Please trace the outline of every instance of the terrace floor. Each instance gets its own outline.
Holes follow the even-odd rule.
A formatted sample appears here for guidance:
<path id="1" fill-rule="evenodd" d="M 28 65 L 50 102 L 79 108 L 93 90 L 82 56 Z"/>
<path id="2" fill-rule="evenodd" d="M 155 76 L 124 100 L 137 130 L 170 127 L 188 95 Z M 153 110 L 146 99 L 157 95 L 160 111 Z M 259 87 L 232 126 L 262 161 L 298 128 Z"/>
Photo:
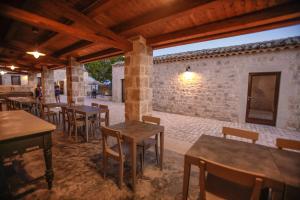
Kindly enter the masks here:
<path id="1" fill-rule="evenodd" d="M 101 199 L 105 200 L 118 199 L 145 199 L 150 200 L 162 199 L 166 200 L 171 199 L 181 199 L 182 184 L 183 178 L 183 155 L 186 151 L 200 135 L 205 134 L 221 136 L 221 130 L 222 126 L 227 126 L 244 128 L 258 131 L 260 134 L 258 143 L 270 146 L 274 146 L 276 137 L 282 137 L 300 139 L 299 133 L 284 130 L 272 127 L 250 124 L 243 124 L 224 122 L 220 121 L 160 112 L 154 112 L 153 115 L 160 117 L 165 128 L 165 148 L 164 170 L 161 172 L 155 164 L 155 154 L 151 151 L 146 153 L 146 162 L 144 176 L 139 177 L 137 183 L 137 191 L 135 195 L 131 192 L 130 185 L 130 168 L 129 164 L 125 165 L 125 184 L 121 191 L 117 186 L 117 177 L 118 164 L 113 161 L 109 161 L 108 176 L 105 181 L 102 176 L 102 148 L 101 141 L 97 140 L 93 140 L 88 143 L 83 142 L 79 143 L 75 143 L 73 139 L 68 139 L 63 133 L 60 128 L 53 134 L 53 144 L 52 153 L 53 157 L 54 179 L 53 188 L 51 191 L 47 190 L 47 184 L 43 178 L 30 182 L 44 174 L 44 163 L 42 151 L 34 151 L 17 157 L 13 161 L 14 165 L 12 165 L 7 169 L 10 176 L 11 187 L 14 195 L 21 195 L 21 199 Z M 86 98 L 85 104 L 90 105 L 91 101 L 108 105 L 110 110 L 110 123 L 113 124 L 124 120 L 124 104 L 109 102 Z M 198 181 L 199 168 L 193 167 L 191 172 L 190 195 L 189 199 L 198 199 L 199 188 Z M 21 194 L 26 191 L 31 191 L 27 194 Z"/>
<path id="2" fill-rule="evenodd" d="M 199 137 L 203 134 L 217 136 L 221 136 L 221 131 L 223 126 L 233 127 L 255 131 L 259 133 L 259 139 L 257 143 L 262 145 L 271 146 L 275 147 L 275 142 L 276 138 L 280 137 L 292 139 L 300 140 L 300 136 L 299 132 L 288 130 L 278 128 L 270 126 L 253 124 L 247 123 L 235 123 L 197 117 L 185 116 L 183 115 L 154 111 L 152 115 L 161 118 L 161 123 L 165 128 L 165 147 L 170 150 L 174 151 L 183 155 Z M 87 97 L 84 104 L 89 105 L 93 102 L 101 104 L 105 104 L 109 106 L 110 112 L 110 124 L 118 123 L 124 121 L 124 104 L 107 101 L 102 101 L 98 99 L 92 99 Z M 242 140 L 244 139 L 236 138 L 235 139 Z"/>

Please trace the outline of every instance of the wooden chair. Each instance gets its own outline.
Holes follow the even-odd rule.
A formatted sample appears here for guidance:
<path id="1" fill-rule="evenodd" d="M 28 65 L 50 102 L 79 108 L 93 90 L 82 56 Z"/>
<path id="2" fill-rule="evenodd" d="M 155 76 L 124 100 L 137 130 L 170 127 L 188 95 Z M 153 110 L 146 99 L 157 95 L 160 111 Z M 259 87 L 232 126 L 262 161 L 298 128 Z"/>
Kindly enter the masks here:
<path id="1" fill-rule="evenodd" d="M 100 106 L 96 103 L 91 103 L 91 106 L 94 107 L 98 107 Z"/>
<path id="2" fill-rule="evenodd" d="M 53 123 L 57 123 L 58 122 L 57 113 L 53 111 L 51 111 L 49 107 L 41 103 L 40 102 L 41 113 L 41 117 L 45 119 L 46 119 L 47 116 L 49 122 L 50 120 L 51 122 L 50 118 L 52 117 Z"/>
<path id="3" fill-rule="evenodd" d="M 66 110 L 68 121 L 68 134 L 70 138 L 72 136 L 71 131 L 72 129 L 75 130 L 75 137 L 76 143 L 78 140 L 78 129 L 83 127 L 87 124 L 85 124 L 85 120 L 82 119 L 84 118 L 77 118 L 75 110 L 71 108 L 66 108 Z"/>
<path id="4" fill-rule="evenodd" d="M 62 106 L 61 109 L 62 120 L 63 126 L 63 130 L 65 133 L 66 127 L 66 122 L 68 125 L 68 131 L 70 127 L 69 125 L 67 113 L 66 109 L 68 108 L 64 106 Z"/>
<path id="5" fill-rule="evenodd" d="M 153 146 L 155 147 L 156 161 L 157 165 L 159 164 L 158 145 L 158 133 L 157 135 L 156 133 L 155 138 L 149 138 L 138 144 L 137 146 L 142 149 L 142 171 L 143 169 L 144 163 L 145 151 L 152 147 Z M 142 116 L 142 120 L 144 123 L 148 123 L 153 124 L 160 125 L 160 118 L 149 116 Z"/>
<path id="6" fill-rule="evenodd" d="M 109 112 L 105 112 L 105 114 L 103 118 L 102 115 L 103 113 L 100 111 L 100 117 L 99 126 L 101 126 L 101 122 L 104 122 L 105 124 L 105 126 L 109 126 Z M 100 110 L 109 110 L 108 106 L 106 105 L 102 105 L 100 104 L 99 106 Z"/>
<path id="7" fill-rule="evenodd" d="M 227 127 L 223 127 L 223 128 L 222 132 L 225 139 L 227 135 L 228 135 L 244 138 L 252 140 L 252 143 L 255 144 L 258 139 L 259 135 L 257 132 L 255 132 L 244 130 L 232 128 Z"/>
<path id="8" fill-rule="evenodd" d="M 200 174 L 199 178 L 200 184 L 200 200 L 211 199 L 224 199 L 237 200 L 242 199 L 259 200 L 264 181 L 264 176 L 260 174 L 255 174 L 221 165 L 213 162 L 208 162 L 201 160 L 199 164 L 200 170 Z"/>
<path id="9" fill-rule="evenodd" d="M 287 149 L 296 150 L 300 151 L 300 141 L 292 140 L 281 138 L 277 138 L 276 141 L 276 145 L 278 149 Z"/>

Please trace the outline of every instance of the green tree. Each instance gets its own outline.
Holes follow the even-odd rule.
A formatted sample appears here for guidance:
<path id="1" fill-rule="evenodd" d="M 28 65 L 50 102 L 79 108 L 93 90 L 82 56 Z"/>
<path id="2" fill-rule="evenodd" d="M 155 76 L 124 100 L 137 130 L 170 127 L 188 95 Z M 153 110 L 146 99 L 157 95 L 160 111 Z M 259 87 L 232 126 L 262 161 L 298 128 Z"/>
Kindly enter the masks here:
<path id="1" fill-rule="evenodd" d="M 106 80 L 112 80 L 112 65 L 117 62 L 120 61 L 124 61 L 124 56 L 119 56 L 117 57 L 116 57 L 99 61 L 95 61 L 90 63 L 85 64 L 85 67 L 91 77 L 100 82 L 102 82 Z"/>

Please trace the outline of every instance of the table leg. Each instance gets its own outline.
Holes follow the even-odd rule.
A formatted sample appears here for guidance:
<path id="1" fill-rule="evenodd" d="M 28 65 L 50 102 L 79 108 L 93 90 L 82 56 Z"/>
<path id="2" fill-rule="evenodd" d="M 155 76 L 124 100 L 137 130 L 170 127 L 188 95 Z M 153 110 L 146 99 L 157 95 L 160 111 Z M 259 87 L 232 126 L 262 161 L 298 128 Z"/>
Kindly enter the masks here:
<path id="1" fill-rule="evenodd" d="M 191 164 L 189 163 L 188 162 L 186 156 L 184 159 L 184 174 L 183 187 L 183 191 L 182 198 L 183 200 L 187 200 L 189 187 L 190 172 L 191 168 Z"/>
<path id="2" fill-rule="evenodd" d="M 106 113 L 106 126 L 109 126 L 109 109 Z"/>
<path id="3" fill-rule="evenodd" d="M 131 145 L 131 156 L 132 172 L 132 188 L 135 193 L 136 190 L 136 149 L 137 149 L 135 140 L 132 140 Z"/>
<path id="4" fill-rule="evenodd" d="M 10 195 L 7 183 L 7 181 L 4 169 L 4 164 L 3 162 L 4 158 L 0 158 L 0 199 L 10 199 Z"/>
<path id="5" fill-rule="evenodd" d="M 89 128 L 88 123 L 88 116 L 89 115 L 85 114 L 85 126 L 86 138 L 86 142 L 88 142 L 88 133 L 89 135 L 88 131 L 89 133 L 88 128 Z"/>
<path id="6" fill-rule="evenodd" d="M 161 132 L 160 135 L 160 168 L 162 171 L 163 167 L 163 163 L 164 149 L 164 132 Z"/>
<path id="7" fill-rule="evenodd" d="M 51 148 L 52 144 L 51 137 L 51 132 L 50 135 L 44 136 L 44 157 L 46 166 L 46 170 L 45 174 L 46 180 L 48 184 L 48 189 L 51 189 L 52 187 L 52 183 L 54 175 L 52 167 L 52 152 Z"/>

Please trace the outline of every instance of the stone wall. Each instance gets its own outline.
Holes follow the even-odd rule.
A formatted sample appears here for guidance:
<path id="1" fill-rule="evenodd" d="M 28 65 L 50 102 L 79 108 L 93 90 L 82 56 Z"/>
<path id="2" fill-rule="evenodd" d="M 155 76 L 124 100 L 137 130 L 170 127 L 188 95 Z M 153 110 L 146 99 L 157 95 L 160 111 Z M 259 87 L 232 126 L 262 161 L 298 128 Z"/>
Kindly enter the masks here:
<path id="1" fill-rule="evenodd" d="M 55 102 L 54 84 L 54 74 L 53 70 L 48 69 L 47 67 L 43 67 L 42 70 L 41 76 L 42 88 L 42 92 L 43 98 L 45 103 L 50 103 Z"/>
<path id="2" fill-rule="evenodd" d="M 153 108 L 154 110 L 215 119 L 236 122 L 245 122 L 247 100 L 248 80 L 248 76 L 250 72 L 281 72 L 281 76 L 278 107 L 276 127 L 300 130 L 300 50 L 296 48 L 270 52 L 263 52 L 251 54 L 237 55 L 223 57 L 205 58 L 190 60 L 177 61 L 164 63 L 154 63 L 153 68 L 153 78 L 152 82 L 153 92 Z M 191 66 L 191 72 L 185 72 L 187 66 Z M 116 91 L 113 91 L 113 99 L 120 99 L 115 97 Z M 121 69 L 113 72 L 123 73 Z M 121 75 L 116 76 L 121 77 Z"/>

